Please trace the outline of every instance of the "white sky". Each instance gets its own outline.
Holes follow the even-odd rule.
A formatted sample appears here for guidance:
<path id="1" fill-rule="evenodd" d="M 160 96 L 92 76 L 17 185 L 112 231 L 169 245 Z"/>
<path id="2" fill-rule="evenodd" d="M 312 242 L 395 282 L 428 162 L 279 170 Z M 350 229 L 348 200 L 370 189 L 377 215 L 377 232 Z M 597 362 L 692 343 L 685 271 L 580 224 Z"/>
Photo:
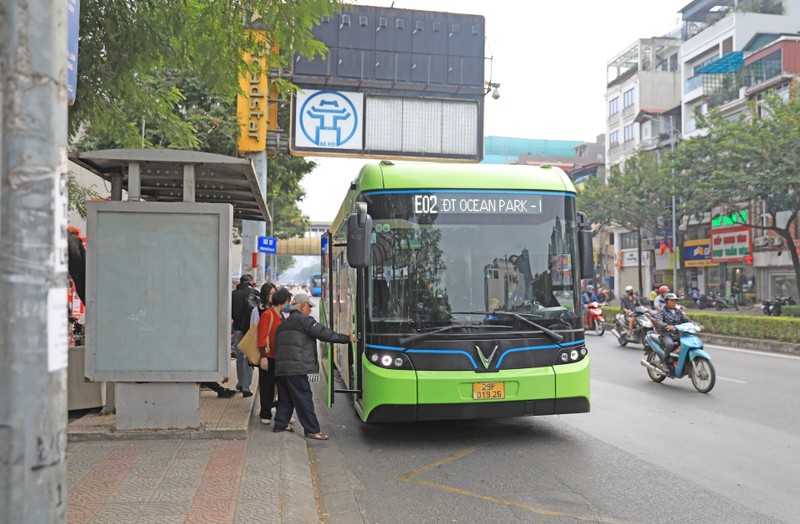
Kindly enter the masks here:
<path id="1" fill-rule="evenodd" d="M 487 96 L 485 103 L 484 136 L 504 136 L 539 139 L 592 141 L 605 130 L 606 63 L 637 39 L 664 35 L 679 26 L 679 11 L 691 0 L 482 0 L 394 0 L 394 7 L 399 8 L 484 15 L 486 22 L 487 56 L 492 55 L 492 81 L 501 84 L 499 101 Z M 319 166 L 304 178 L 303 185 L 308 195 L 299 207 L 313 221 L 331 221 L 335 216 L 351 182 L 368 159 L 346 159 L 327 157 L 313 157 Z M 354 3 L 389 8 L 393 1 L 369 0 Z M 487 60 L 486 80 L 490 74 Z"/>

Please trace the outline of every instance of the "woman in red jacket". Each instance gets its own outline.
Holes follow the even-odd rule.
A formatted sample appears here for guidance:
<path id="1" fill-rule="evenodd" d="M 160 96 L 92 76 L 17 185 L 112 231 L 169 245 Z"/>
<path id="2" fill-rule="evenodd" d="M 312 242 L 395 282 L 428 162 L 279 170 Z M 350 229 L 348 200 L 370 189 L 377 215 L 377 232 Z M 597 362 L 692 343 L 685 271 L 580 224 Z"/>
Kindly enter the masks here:
<path id="1" fill-rule="evenodd" d="M 260 316 L 258 326 L 258 344 L 261 355 L 259 367 L 259 381 L 260 419 L 261 423 L 267 425 L 271 423 L 272 415 L 272 409 L 275 405 L 275 333 L 283 319 L 281 312 L 290 301 L 292 296 L 285 288 L 281 288 L 273 294 L 270 307 Z"/>

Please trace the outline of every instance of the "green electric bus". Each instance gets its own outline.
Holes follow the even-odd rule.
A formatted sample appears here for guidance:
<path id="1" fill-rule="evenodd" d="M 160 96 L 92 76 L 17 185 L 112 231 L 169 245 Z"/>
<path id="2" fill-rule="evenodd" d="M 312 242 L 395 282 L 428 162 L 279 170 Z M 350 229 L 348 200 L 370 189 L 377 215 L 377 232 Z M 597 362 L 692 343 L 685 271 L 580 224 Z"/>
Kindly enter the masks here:
<path id="1" fill-rule="evenodd" d="M 323 366 L 327 372 L 329 407 L 336 393 L 352 393 L 357 414 L 365 422 L 444 420 L 589 412 L 589 361 L 580 311 L 579 278 L 590 278 L 593 267 L 591 237 L 587 216 L 577 212 L 575 187 L 559 168 L 503 165 L 397 164 L 385 161 L 362 167 L 322 243 L 322 272 L 327 276 L 320 301 L 320 320 L 336 331 L 357 334 L 356 345 L 323 345 Z M 335 389 L 333 371 L 338 371 L 345 388 Z"/>

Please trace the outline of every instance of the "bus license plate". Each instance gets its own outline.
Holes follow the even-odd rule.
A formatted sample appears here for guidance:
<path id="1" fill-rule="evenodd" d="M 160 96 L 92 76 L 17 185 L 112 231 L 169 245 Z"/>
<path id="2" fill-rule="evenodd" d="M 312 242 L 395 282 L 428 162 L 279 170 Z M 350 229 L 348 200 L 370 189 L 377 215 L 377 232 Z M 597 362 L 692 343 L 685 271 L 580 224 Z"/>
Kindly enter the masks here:
<path id="1" fill-rule="evenodd" d="M 499 399 L 505 399 L 505 386 L 504 382 L 486 382 L 484 383 L 473 383 L 473 399 L 476 400 Z"/>

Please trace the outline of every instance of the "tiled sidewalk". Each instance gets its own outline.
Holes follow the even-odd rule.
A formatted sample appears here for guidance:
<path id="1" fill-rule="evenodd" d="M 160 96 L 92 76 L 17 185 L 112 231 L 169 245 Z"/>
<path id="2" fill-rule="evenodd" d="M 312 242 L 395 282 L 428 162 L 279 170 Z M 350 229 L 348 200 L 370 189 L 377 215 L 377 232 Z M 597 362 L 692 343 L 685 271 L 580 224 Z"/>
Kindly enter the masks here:
<path id="1" fill-rule="evenodd" d="M 185 439 L 71 442 L 67 453 L 68 469 L 68 523 L 79 523 L 304 523 L 319 522 L 305 440 L 289 433 L 272 434 L 271 427 L 259 425 L 256 421 L 247 440 L 189 440 Z"/>
<path id="2" fill-rule="evenodd" d="M 67 516 L 69 524 L 98 523 L 120 524 L 137 523 L 255 523 L 306 524 L 319 521 L 306 440 L 296 433 L 272 433 L 272 426 L 260 425 L 258 396 L 223 399 L 211 391 L 201 390 L 200 408 L 201 428 L 193 430 L 141 431 L 114 431 L 114 415 L 87 415 L 69 424 L 67 458 L 68 507 Z M 257 374 L 251 387 L 257 391 Z"/>

